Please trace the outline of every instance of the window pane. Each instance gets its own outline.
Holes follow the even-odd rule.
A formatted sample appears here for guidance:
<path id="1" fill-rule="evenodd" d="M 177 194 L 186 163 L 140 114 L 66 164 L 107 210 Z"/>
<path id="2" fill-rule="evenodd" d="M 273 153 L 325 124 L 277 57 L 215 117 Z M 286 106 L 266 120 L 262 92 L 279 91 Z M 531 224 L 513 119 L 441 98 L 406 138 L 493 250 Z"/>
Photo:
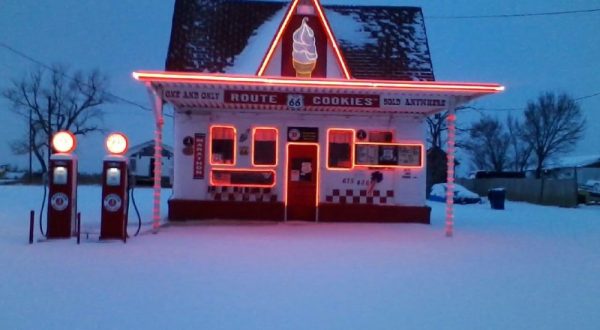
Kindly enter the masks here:
<path id="1" fill-rule="evenodd" d="M 277 133 L 276 129 L 267 128 L 265 129 L 254 129 L 254 135 L 253 158 L 254 165 L 276 165 L 277 161 L 277 154 L 276 150 L 277 146 Z"/>
<path id="2" fill-rule="evenodd" d="M 257 171 L 253 170 L 213 170 L 211 173 L 211 184 L 217 186 L 241 186 L 264 187 L 272 187 L 275 183 L 275 174 L 274 170 Z"/>
<path id="3" fill-rule="evenodd" d="M 328 148 L 329 152 L 328 157 L 328 167 L 333 168 L 352 168 L 352 149 L 353 131 L 347 130 L 330 130 L 328 136 Z"/>
<path id="4" fill-rule="evenodd" d="M 356 165 L 370 166 L 411 167 L 422 166 L 421 155 L 423 149 L 421 145 L 384 144 L 362 144 L 358 143 L 356 146 Z"/>
<path id="5" fill-rule="evenodd" d="M 234 164 L 235 144 L 235 132 L 234 128 L 230 127 L 211 127 L 211 160 L 212 164 L 226 164 L 230 165 Z"/>

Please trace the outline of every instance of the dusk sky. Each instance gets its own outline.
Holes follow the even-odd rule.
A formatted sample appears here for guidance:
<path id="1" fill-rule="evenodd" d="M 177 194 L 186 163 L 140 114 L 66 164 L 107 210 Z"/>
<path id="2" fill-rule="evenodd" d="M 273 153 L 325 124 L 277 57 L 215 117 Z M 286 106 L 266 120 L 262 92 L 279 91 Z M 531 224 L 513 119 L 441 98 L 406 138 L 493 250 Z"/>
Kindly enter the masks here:
<path id="1" fill-rule="evenodd" d="M 340 3 L 418 6 L 423 8 L 436 79 L 442 81 L 498 82 L 508 88 L 503 94 L 486 97 L 472 104 L 488 114 L 505 117 L 508 112 L 520 117 L 522 110 L 505 110 L 524 107 L 527 101 L 536 98 L 542 91 L 564 91 L 576 98 L 594 95 L 579 102 L 588 123 L 585 138 L 571 155 L 600 154 L 600 11 L 567 15 L 552 15 L 505 18 L 456 19 L 450 17 L 568 11 L 600 8 L 600 1 L 566 0 L 441 1 L 323 0 L 324 4 Z M 68 65 L 73 69 L 99 68 L 110 76 L 112 93 L 150 107 L 145 88 L 130 77 L 133 70 L 162 70 L 168 45 L 174 0 L 130 1 L 67 0 L 59 1 L 6 0 L 0 6 L 0 42 L 47 64 L 60 63 Z M 107 110 L 106 127 L 128 133 L 133 145 L 152 139 L 153 123 L 151 113 L 129 105 L 111 104 L 102 108 Z M 9 150 L 7 142 L 26 128 L 20 119 L 11 113 L 7 101 L 0 99 L 4 132 L 0 140 L 0 162 L 26 166 L 26 157 L 14 157 Z M 5 88 L 11 79 L 18 78 L 35 66 L 29 61 L 0 46 L 0 88 Z M 77 152 L 82 160 L 82 170 L 89 172 L 99 172 L 102 137 L 96 136 L 80 142 Z M 464 125 L 480 116 L 477 111 L 459 112 L 459 124 Z M 171 140 L 171 122 L 166 121 L 165 139 Z"/>

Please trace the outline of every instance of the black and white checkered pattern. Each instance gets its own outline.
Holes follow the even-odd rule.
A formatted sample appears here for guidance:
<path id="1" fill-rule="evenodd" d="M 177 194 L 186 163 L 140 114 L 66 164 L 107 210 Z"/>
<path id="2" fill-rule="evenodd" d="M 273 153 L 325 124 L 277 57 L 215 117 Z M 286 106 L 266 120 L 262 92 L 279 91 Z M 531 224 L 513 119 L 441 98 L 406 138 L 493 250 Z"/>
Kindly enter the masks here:
<path id="1" fill-rule="evenodd" d="M 394 194 L 394 190 L 387 190 L 383 191 L 379 190 L 374 190 L 369 194 L 368 190 L 364 189 L 363 190 L 343 189 L 331 189 L 326 195 L 326 202 L 330 203 L 349 204 L 369 204 L 382 205 L 393 204 Z"/>
<path id="2" fill-rule="evenodd" d="M 208 186 L 208 192 L 209 198 L 215 201 L 239 201 L 262 202 L 277 202 L 277 194 L 273 192 L 272 188 L 245 187 L 229 186 Z"/>

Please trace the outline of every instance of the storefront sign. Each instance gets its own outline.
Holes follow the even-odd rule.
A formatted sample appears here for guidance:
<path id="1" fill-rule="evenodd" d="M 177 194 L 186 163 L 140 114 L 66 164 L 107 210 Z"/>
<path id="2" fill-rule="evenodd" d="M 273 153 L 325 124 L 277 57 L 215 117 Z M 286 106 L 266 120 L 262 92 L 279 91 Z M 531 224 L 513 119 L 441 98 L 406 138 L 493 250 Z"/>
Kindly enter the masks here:
<path id="1" fill-rule="evenodd" d="M 314 106 L 319 107 L 347 107 L 376 108 L 380 106 L 380 99 L 379 95 L 343 94 L 307 93 L 295 93 L 261 92 L 225 90 L 225 103 L 234 104 L 248 104 L 282 106 L 286 106 L 292 109 Z"/>
<path id="2" fill-rule="evenodd" d="M 193 179 L 204 179 L 205 173 L 205 147 L 206 135 L 202 133 L 196 133 L 194 136 L 194 150 L 193 173 Z"/>
<path id="3" fill-rule="evenodd" d="M 308 106 L 347 107 L 359 107 L 378 108 L 380 104 L 380 100 L 379 95 L 375 95 L 335 94 L 306 94 L 307 100 L 305 103 Z"/>
<path id="4" fill-rule="evenodd" d="M 225 98 L 224 99 L 225 103 L 236 104 L 246 104 L 269 105 L 285 105 L 287 98 L 287 93 L 271 92 L 260 92 L 242 91 L 238 91 L 226 90 L 224 94 Z"/>
<path id="5" fill-rule="evenodd" d="M 318 142 L 318 128 L 314 127 L 288 127 L 288 134 L 287 134 L 289 142 Z"/>
<path id="6" fill-rule="evenodd" d="M 256 105 L 258 110 L 262 107 L 269 107 L 292 110 L 304 110 L 308 108 L 323 108 L 380 109 L 416 111 L 422 109 L 443 108 L 448 106 L 447 99 L 438 96 L 424 97 L 410 94 L 406 95 L 387 93 L 381 95 L 377 94 L 353 94 L 286 92 L 239 90 L 234 89 L 228 90 L 209 89 L 197 90 L 189 88 L 163 90 L 163 96 L 167 101 L 184 106 L 195 104 L 217 105 L 221 104 L 232 105 Z"/>
<path id="7" fill-rule="evenodd" d="M 382 97 L 381 108 L 396 107 L 429 107 L 445 107 L 447 104 L 446 99 L 434 98 L 429 98 L 395 97 Z"/>
<path id="8" fill-rule="evenodd" d="M 186 100 L 207 101 L 222 102 L 221 92 L 219 91 L 204 90 L 182 89 L 165 89 L 163 93 L 164 98 L 168 100 L 179 100 L 177 101 Z"/>

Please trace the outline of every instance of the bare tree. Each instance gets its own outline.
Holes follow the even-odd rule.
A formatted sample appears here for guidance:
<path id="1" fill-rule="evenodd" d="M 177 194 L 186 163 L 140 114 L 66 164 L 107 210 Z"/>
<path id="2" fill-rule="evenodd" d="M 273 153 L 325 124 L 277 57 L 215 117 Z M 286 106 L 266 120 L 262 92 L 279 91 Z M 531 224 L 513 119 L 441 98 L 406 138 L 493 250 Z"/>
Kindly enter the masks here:
<path id="1" fill-rule="evenodd" d="M 38 68 L 19 80 L 13 80 L 11 86 L 2 91 L 2 95 L 11 102 L 13 111 L 24 118 L 30 130 L 22 137 L 11 142 L 12 151 L 16 154 L 26 154 L 32 151 L 40 165 L 42 172 L 47 172 L 47 158 L 50 154 L 49 138 L 53 132 L 61 130 L 69 130 L 75 135 L 84 136 L 95 131 L 103 131 L 101 126 L 103 114 L 98 107 L 103 104 L 110 102 L 108 91 L 108 79 L 97 70 L 86 73 L 79 71 L 75 72 L 72 76 L 68 74 L 68 69 L 63 66 L 54 65 L 51 70 L 44 70 Z"/>
<path id="2" fill-rule="evenodd" d="M 449 111 L 445 111 L 428 117 L 426 117 L 427 129 L 428 134 L 427 139 L 430 149 L 437 149 L 435 148 L 443 149 L 444 139 L 444 135 L 448 128 L 447 125 L 447 118 L 449 114 Z M 466 109 L 470 109 L 472 107 L 466 106 L 456 107 L 455 111 L 458 111 Z M 461 128 L 457 128 L 457 131 L 462 132 Z"/>
<path id="3" fill-rule="evenodd" d="M 432 116 L 426 117 L 426 121 L 428 130 L 428 134 L 427 141 L 430 145 L 431 150 L 437 148 L 442 149 L 442 145 L 443 141 L 442 137 L 444 132 L 447 131 L 447 124 L 446 120 L 448 116 L 449 112 L 445 110 L 444 112 L 436 114 Z"/>
<path id="4" fill-rule="evenodd" d="M 537 100 L 528 102 L 524 115 L 525 115 L 523 126 L 524 138 L 530 145 L 536 157 L 536 177 L 540 178 L 544 163 L 553 156 L 571 151 L 582 137 L 585 127 L 585 120 L 579 106 L 572 97 L 564 93 L 558 94 L 547 92 L 540 95 Z"/>
<path id="5" fill-rule="evenodd" d="M 531 163 L 532 147 L 524 138 L 524 134 L 523 123 L 511 115 L 509 115 L 506 120 L 506 126 L 507 128 L 510 146 L 509 148 L 512 155 L 511 160 L 511 164 L 514 171 L 521 172 L 525 171 Z"/>
<path id="6" fill-rule="evenodd" d="M 509 138 L 501 122 L 496 118 L 488 116 L 484 116 L 477 122 L 473 123 L 469 131 L 468 139 L 461 144 L 470 155 L 473 162 L 479 169 L 486 170 L 491 170 L 500 172 L 507 168 L 508 162 L 507 152 L 509 145 Z"/>

